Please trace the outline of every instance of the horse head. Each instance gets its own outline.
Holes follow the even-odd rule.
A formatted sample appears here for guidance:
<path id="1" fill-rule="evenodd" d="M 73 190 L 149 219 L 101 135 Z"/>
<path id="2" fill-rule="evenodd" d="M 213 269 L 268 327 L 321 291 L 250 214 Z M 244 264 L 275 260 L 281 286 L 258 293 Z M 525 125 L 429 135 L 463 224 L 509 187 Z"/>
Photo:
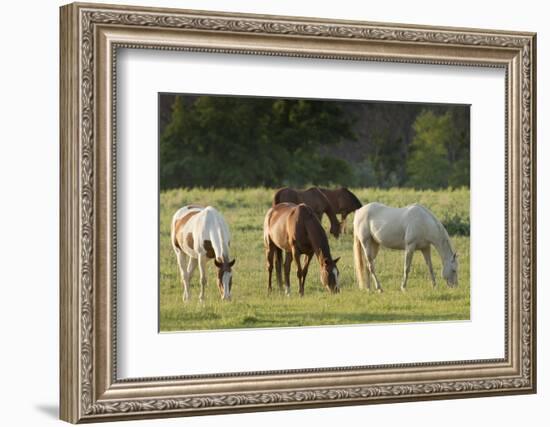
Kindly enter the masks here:
<path id="1" fill-rule="evenodd" d="M 456 252 L 453 252 L 452 254 L 444 263 L 442 274 L 443 278 L 446 280 L 448 287 L 456 287 L 458 284 L 458 257 Z"/>
<path id="2" fill-rule="evenodd" d="M 339 293 L 340 290 L 339 285 L 339 272 L 336 264 L 339 261 L 340 257 L 333 260 L 329 258 L 322 259 L 320 271 L 321 282 L 329 292 L 334 293 Z"/>
<path id="3" fill-rule="evenodd" d="M 217 279 L 218 288 L 220 292 L 221 298 L 224 300 L 231 300 L 232 275 L 232 268 L 235 263 L 235 258 L 231 261 L 227 261 L 223 260 L 221 262 L 216 259 L 215 258 L 214 263 L 218 270 Z"/>

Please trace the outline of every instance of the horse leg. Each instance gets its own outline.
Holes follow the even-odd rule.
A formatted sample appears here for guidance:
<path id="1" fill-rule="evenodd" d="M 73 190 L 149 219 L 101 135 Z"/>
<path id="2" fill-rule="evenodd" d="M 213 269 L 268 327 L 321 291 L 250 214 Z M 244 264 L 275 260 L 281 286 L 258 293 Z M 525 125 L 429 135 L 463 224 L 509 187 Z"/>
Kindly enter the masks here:
<path id="1" fill-rule="evenodd" d="M 287 296 L 290 296 L 290 272 L 292 260 L 292 255 L 290 252 L 286 252 L 285 256 L 284 273 L 285 277 L 286 293 Z"/>
<path id="2" fill-rule="evenodd" d="M 272 278 L 273 264 L 274 252 L 274 248 L 271 242 L 270 241 L 268 245 L 266 248 L 266 256 L 268 275 L 268 293 L 271 293 L 272 289 Z"/>
<path id="3" fill-rule="evenodd" d="M 179 249 L 175 249 L 176 254 L 182 282 L 183 300 L 184 302 L 188 301 L 190 296 L 189 293 L 189 277 L 185 266 L 187 259 L 186 255 Z"/>
<path id="4" fill-rule="evenodd" d="M 302 288 L 302 296 L 303 294 L 303 289 L 305 286 L 305 282 L 308 271 L 309 265 L 312 258 L 313 254 L 309 255 L 306 255 L 306 259 L 302 270 L 302 283 L 303 281 Z"/>
<path id="5" fill-rule="evenodd" d="M 200 302 L 204 302 L 204 299 L 205 287 L 207 283 L 207 277 L 206 264 L 208 259 L 206 255 L 199 255 L 198 263 L 200 276 L 200 280 L 201 288 L 199 298 Z"/>
<path id="6" fill-rule="evenodd" d="M 345 234 L 346 232 L 346 224 L 347 214 L 343 213 L 341 215 L 341 222 L 340 226 L 341 230 L 341 234 Z"/>
<path id="7" fill-rule="evenodd" d="M 192 277 L 194 271 L 197 265 L 197 259 L 195 258 L 189 257 L 189 262 L 188 262 L 186 274 L 187 274 L 186 284 L 184 294 L 184 301 L 189 300 L 190 298 L 190 281 Z"/>
<path id="8" fill-rule="evenodd" d="M 367 254 L 366 255 L 366 250 L 363 249 L 365 253 L 366 262 L 368 271 L 365 278 L 366 280 L 367 291 L 369 292 L 371 291 L 372 271 L 374 271 L 374 259 L 372 259 L 372 269 L 371 267 L 371 263 Z"/>
<path id="9" fill-rule="evenodd" d="M 282 250 L 278 248 L 275 248 L 275 261 L 276 277 L 278 286 L 280 291 L 282 291 L 283 287 L 282 272 Z"/>
<path id="10" fill-rule="evenodd" d="M 361 238 L 354 231 L 353 240 L 353 252 L 354 266 L 355 274 L 359 289 L 364 289 L 366 283 L 369 290 L 370 290 L 370 273 L 367 269 L 366 264 L 366 251 L 363 243 Z"/>
<path id="11" fill-rule="evenodd" d="M 432 285 L 435 289 L 436 286 L 436 282 L 432 264 L 431 257 L 431 250 L 430 246 L 425 247 L 427 248 L 422 249 L 422 253 L 425 261 L 428 267 L 432 284 Z"/>
<path id="12" fill-rule="evenodd" d="M 375 259 L 378 253 L 379 249 L 379 245 L 370 238 L 365 246 L 366 257 L 367 261 L 367 266 L 370 274 L 367 275 L 367 286 L 370 291 L 370 275 L 373 278 L 375 285 L 376 290 L 381 293 L 383 291 L 381 287 L 380 283 L 375 271 Z"/>
<path id="13" fill-rule="evenodd" d="M 410 270 L 412 260 L 415 249 L 415 245 L 407 245 L 405 251 L 404 273 L 403 280 L 401 286 L 401 290 L 405 292 L 406 288 L 408 277 Z"/>
<path id="14" fill-rule="evenodd" d="M 315 214 L 321 223 L 322 225 L 322 219 L 324 212 L 321 207 L 320 209 L 314 210 Z"/>
<path id="15" fill-rule="evenodd" d="M 297 276 L 299 284 L 299 293 L 302 298 L 304 294 L 304 284 L 302 280 L 303 274 L 300 258 L 300 255 L 298 251 L 294 250 L 293 250 L 292 254 L 294 262 L 296 263 L 297 269 Z"/>

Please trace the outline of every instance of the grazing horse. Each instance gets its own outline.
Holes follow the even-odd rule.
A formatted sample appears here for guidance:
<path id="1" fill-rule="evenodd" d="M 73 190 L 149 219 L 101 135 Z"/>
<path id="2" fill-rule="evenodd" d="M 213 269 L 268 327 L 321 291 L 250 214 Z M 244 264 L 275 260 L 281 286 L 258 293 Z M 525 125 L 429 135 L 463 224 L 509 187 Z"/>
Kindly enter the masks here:
<path id="1" fill-rule="evenodd" d="M 360 288 L 364 288 L 365 280 L 365 263 L 370 274 L 366 275 L 366 283 L 369 290 L 371 274 L 378 291 L 382 291 L 380 284 L 375 272 L 374 262 L 380 246 L 388 248 L 405 250 L 404 272 L 401 289 L 405 290 L 414 250 L 420 250 L 429 269 L 432 285 L 436 285 L 431 259 L 431 245 L 433 245 L 441 257 L 443 265 L 442 275 L 450 288 L 458 285 L 457 271 L 458 267 L 457 255 L 453 248 L 447 232 L 444 227 L 431 211 L 417 203 L 403 208 L 388 207 L 379 203 L 370 203 L 355 212 L 354 225 L 354 260 L 356 275 L 358 279 Z"/>
<path id="2" fill-rule="evenodd" d="M 298 205 L 291 203 L 280 203 L 269 209 L 266 215 L 264 223 L 264 241 L 269 275 L 268 286 L 268 291 L 271 292 L 272 286 L 272 274 L 275 257 L 275 265 L 278 285 L 282 290 L 282 276 L 281 272 L 282 258 L 282 252 L 286 252 L 285 263 L 285 274 L 286 294 L 290 295 L 290 270 L 292 261 L 296 262 L 300 296 L 304 296 L 304 287 L 310 261 L 315 253 L 320 265 L 320 276 L 322 284 L 332 293 L 340 292 L 338 279 L 339 273 L 336 265 L 339 259 L 332 259 L 326 234 L 317 217 L 311 208 L 303 203 Z M 300 259 L 300 255 L 305 255 L 306 259 L 303 268 Z"/>
<path id="3" fill-rule="evenodd" d="M 303 203 L 310 207 L 321 222 L 322 220 L 322 215 L 326 214 L 330 221 L 330 233 L 336 238 L 338 238 L 340 233 L 340 226 L 338 220 L 330 202 L 325 195 L 321 192 L 319 188 L 313 187 L 306 190 L 297 190 L 287 187 L 279 189 L 274 195 L 272 205 L 273 206 L 285 202 L 297 204 Z"/>
<path id="4" fill-rule="evenodd" d="M 362 207 L 362 204 L 356 196 L 347 188 L 342 187 L 334 190 L 319 188 L 319 189 L 327 198 L 331 204 L 333 211 L 337 214 L 341 214 L 341 220 L 340 229 L 341 233 L 345 233 L 346 223 L 346 217 L 351 213 Z"/>
<path id="5" fill-rule="evenodd" d="M 232 270 L 235 260 L 230 261 L 229 249 L 230 237 L 228 226 L 220 213 L 212 207 L 203 207 L 196 205 L 190 205 L 181 208 L 173 216 L 171 227 L 171 242 L 176 255 L 183 285 L 183 300 L 188 301 L 190 297 L 189 285 L 193 273 L 198 264 L 200 275 L 201 290 L 199 297 L 200 301 L 204 301 L 205 286 L 207 282 L 206 271 L 206 262 L 214 258 L 214 263 L 217 268 L 217 282 L 222 300 L 231 300 Z"/>

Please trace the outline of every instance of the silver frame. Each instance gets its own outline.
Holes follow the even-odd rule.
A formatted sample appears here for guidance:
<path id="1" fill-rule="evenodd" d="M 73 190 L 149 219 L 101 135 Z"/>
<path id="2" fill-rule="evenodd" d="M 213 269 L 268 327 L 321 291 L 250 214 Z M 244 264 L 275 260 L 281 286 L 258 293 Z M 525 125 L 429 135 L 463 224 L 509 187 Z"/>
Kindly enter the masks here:
<path id="1" fill-rule="evenodd" d="M 532 33 L 403 25 L 288 17 L 237 14 L 77 3 L 61 7 L 61 30 L 60 133 L 61 137 L 60 350 L 61 418 L 72 423 L 78 422 L 361 404 L 536 392 L 536 260 L 535 105 L 536 35 Z M 271 55 L 351 60 L 498 67 L 506 69 L 506 165 L 506 215 L 505 355 L 503 359 L 240 373 L 161 378 L 116 379 L 116 138 L 116 57 L 118 48 L 183 50 L 232 54 Z"/>

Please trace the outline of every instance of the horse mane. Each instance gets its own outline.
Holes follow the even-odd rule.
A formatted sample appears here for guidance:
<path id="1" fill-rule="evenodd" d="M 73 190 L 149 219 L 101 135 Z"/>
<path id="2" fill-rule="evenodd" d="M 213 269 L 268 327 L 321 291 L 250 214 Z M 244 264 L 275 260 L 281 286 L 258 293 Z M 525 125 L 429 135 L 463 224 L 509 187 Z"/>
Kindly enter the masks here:
<path id="1" fill-rule="evenodd" d="M 362 203 L 361 202 L 354 193 L 349 190 L 348 188 L 343 187 L 341 188 L 351 199 L 352 203 L 353 203 L 356 210 L 362 207 Z"/>
<path id="2" fill-rule="evenodd" d="M 226 226 L 219 212 L 212 207 L 208 205 L 203 211 L 205 216 L 214 218 L 215 226 L 215 230 L 211 231 L 209 236 L 216 258 L 223 262 L 224 261 L 229 261 L 229 249 L 228 242 L 225 242 L 223 234 L 223 230 Z M 227 255 L 227 260 L 225 259 L 224 255 Z M 226 229 L 227 233 L 229 231 Z"/>
<path id="3" fill-rule="evenodd" d="M 313 246 L 317 256 L 319 256 L 318 251 L 323 254 L 324 257 L 331 259 L 330 248 L 326 233 L 320 222 L 312 209 L 308 205 L 301 203 L 296 207 L 305 218 L 304 227 L 305 227 L 310 240 Z"/>
<path id="4" fill-rule="evenodd" d="M 450 238 L 446 229 L 441 222 L 429 209 L 422 205 L 417 203 L 416 203 L 412 206 L 415 206 L 420 207 L 423 211 L 427 213 L 434 222 L 443 237 L 443 243 L 447 244 L 449 249 L 452 253 L 454 253 L 454 249 L 451 242 Z"/>
<path id="5" fill-rule="evenodd" d="M 317 218 L 314 212 L 310 206 L 304 203 L 301 203 L 296 206 L 296 207 L 304 213 L 306 217 L 314 219 L 318 219 Z"/>
<path id="6" fill-rule="evenodd" d="M 329 199 L 322 190 L 318 187 L 312 187 L 305 191 L 315 192 L 318 195 L 320 199 L 324 201 L 325 207 L 324 214 L 325 212 L 331 222 L 331 227 L 333 222 L 337 224 L 338 224 L 338 219 L 337 221 L 336 213 L 333 207 L 333 205 Z"/>

